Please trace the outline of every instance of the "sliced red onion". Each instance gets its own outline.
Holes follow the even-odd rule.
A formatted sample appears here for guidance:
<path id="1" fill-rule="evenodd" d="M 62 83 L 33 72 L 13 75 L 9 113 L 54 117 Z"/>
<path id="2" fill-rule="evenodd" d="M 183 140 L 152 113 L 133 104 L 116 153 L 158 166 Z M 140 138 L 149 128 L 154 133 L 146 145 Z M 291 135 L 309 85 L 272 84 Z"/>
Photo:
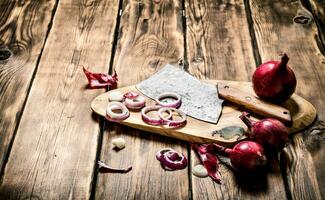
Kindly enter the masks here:
<path id="1" fill-rule="evenodd" d="M 156 153 L 156 159 L 160 161 L 163 168 L 163 169 L 171 171 L 179 169 L 182 169 L 186 167 L 188 162 L 185 156 L 170 148 L 163 148 Z"/>
<path id="2" fill-rule="evenodd" d="M 156 153 L 156 157 L 158 161 L 159 160 L 160 161 L 163 154 L 164 154 L 169 151 L 175 151 L 173 149 L 169 148 L 164 148 L 160 150 Z"/>
<path id="3" fill-rule="evenodd" d="M 149 106 L 142 108 L 141 112 L 142 118 L 143 121 L 148 124 L 156 126 L 161 125 L 163 121 L 160 117 L 158 118 L 149 117 L 147 114 L 148 112 L 153 111 L 157 111 L 162 107 L 160 106 Z M 171 118 L 172 116 L 172 112 L 168 111 L 166 111 L 170 113 L 169 114 L 166 118 Z"/>
<path id="4" fill-rule="evenodd" d="M 181 96 L 175 93 L 174 93 L 168 92 L 170 93 L 164 93 L 159 95 L 156 99 L 157 104 L 163 107 L 166 107 L 177 108 L 181 106 Z M 161 100 L 168 97 L 170 97 L 177 100 L 170 102 L 164 102 Z"/>
<path id="5" fill-rule="evenodd" d="M 127 108 L 132 109 L 140 109 L 145 106 L 145 98 L 142 96 L 140 95 L 135 98 L 125 98 L 125 104 Z"/>
<path id="6" fill-rule="evenodd" d="M 165 152 L 162 156 L 160 162 L 168 169 L 176 170 L 177 169 L 182 169 L 186 167 L 187 165 L 187 161 L 186 157 L 182 154 L 179 153 L 174 150 L 172 150 Z"/>
<path id="7" fill-rule="evenodd" d="M 110 121 L 117 122 L 119 122 L 129 117 L 130 114 L 128 109 L 127 109 L 125 105 L 119 102 L 109 102 L 106 111 L 106 119 Z M 122 112 L 120 113 L 116 113 L 112 111 L 114 110 L 119 110 Z"/>
<path id="8" fill-rule="evenodd" d="M 132 92 L 128 92 L 123 95 L 126 100 L 126 98 L 130 99 L 134 99 L 138 97 L 140 95 L 138 93 L 134 92 L 130 91 Z"/>
<path id="9" fill-rule="evenodd" d="M 163 120 L 163 124 L 168 125 L 166 126 L 174 128 L 179 127 L 185 125 L 186 123 L 187 118 L 185 113 L 175 108 L 173 108 L 163 107 L 158 110 L 158 114 L 161 119 Z M 170 113 L 175 112 L 179 113 L 177 114 L 183 119 L 179 120 L 173 120 L 171 116 L 171 118 L 167 118 L 163 116 L 163 113 L 167 111 L 170 111 Z"/>

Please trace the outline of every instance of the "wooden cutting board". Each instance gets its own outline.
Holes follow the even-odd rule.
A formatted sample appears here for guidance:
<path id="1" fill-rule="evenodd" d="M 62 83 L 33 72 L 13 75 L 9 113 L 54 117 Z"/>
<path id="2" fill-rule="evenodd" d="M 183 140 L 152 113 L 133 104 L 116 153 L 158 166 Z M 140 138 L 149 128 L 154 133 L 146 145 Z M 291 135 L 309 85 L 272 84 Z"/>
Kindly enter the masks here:
<path id="1" fill-rule="evenodd" d="M 123 121 L 119 122 L 120 124 L 124 125 L 149 132 L 155 133 L 187 141 L 199 143 L 207 143 L 214 142 L 228 146 L 231 146 L 247 137 L 244 135 L 234 135 L 231 137 L 218 133 L 213 135 L 212 133 L 217 130 L 220 130 L 226 127 L 233 126 L 238 126 L 243 127 L 244 131 L 248 132 L 246 125 L 238 118 L 240 117 L 242 110 L 226 102 L 223 105 L 222 113 L 217 124 L 204 122 L 190 117 L 187 118 L 187 124 L 183 127 L 174 129 L 172 128 L 164 128 L 160 126 L 154 126 L 146 124 L 142 120 L 140 111 L 130 111 L 130 117 Z M 302 130 L 309 126 L 316 118 L 316 111 L 312 104 L 301 97 L 294 94 L 291 98 L 282 105 L 290 111 L 293 120 L 293 124 L 289 129 L 291 134 Z M 107 103 L 108 103 L 108 93 L 112 91 L 119 91 L 123 93 L 131 91 L 140 92 L 133 86 L 129 86 L 127 87 L 119 88 L 100 95 L 93 100 L 91 104 L 91 107 L 94 112 L 102 116 L 105 116 Z M 209 80 L 208 83 L 215 84 L 222 83 L 241 90 L 242 91 L 254 95 L 254 93 L 250 82 L 242 82 L 218 80 Z M 146 98 L 146 105 L 154 105 L 155 103 L 152 99 Z M 262 118 L 252 114 L 252 118 L 257 120 Z"/>

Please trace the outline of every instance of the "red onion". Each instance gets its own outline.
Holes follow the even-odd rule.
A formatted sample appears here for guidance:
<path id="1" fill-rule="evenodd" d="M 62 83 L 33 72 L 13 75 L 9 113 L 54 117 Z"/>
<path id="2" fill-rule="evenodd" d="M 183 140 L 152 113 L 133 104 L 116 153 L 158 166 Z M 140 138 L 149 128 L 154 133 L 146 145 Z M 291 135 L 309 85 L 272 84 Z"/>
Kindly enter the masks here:
<path id="1" fill-rule="evenodd" d="M 177 108 L 181 106 L 181 96 L 175 93 L 174 93 L 168 92 L 170 93 L 164 93 L 159 95 L 156 99 L 157 104 L 163 107 L 168 107 Z M 169 102 L 163 102 L 162 99 L 170 97 L 174 99 L 175 99 L 175 101 Z"/>
<path id="2" fill-rule="evenodd" d="M 149 106 L 142 108 L 141 112 L 142 118 L 143 121 L 148 124 L 155 126 L 162 125 L 163 121 L 160 117 L 156 118 L 150 117 L 147 115 L 148 112 L 153 111 L 157 111 L 162 107 L 160 106 Z M 170 111 L 166 111 L 169 112 L 168 116 L 165 118 L 171 118 L 172 116 L 172 112 Z"/>
<path id="3" fill-rule="evenodd" d="M 289 58 L 287 54 L 283 54 L 281 60 L 282 61 L 269 61 L 260 65 L 255 71 L 252 78 L 253 86 L 255 93 L 262 99 L 275 103 L 280 103 L 285 101 L 290 98 L 290 96 L 294 93 L 296 86 L 297 81 L 294 73 L 291 68 L 287 65 Z"/>
<path id="4" fill-rule="evenodd" d="M 288 130 L 283 124 L 283 123 L 273 118 L 267 118 L 259 121 L 255 121 L 251 119 L 249 113 L 245 112 L 244 111 L 240 117 L 243 122 L 247 125 L 250 130 L 250 138 L 255 141 L 262 145 L 268 152 L 268 153 L 277 152 L 281 150 L 284 147 L 288 140 L 288 134 L 289 134 Z"/>
<path id="5" fill-rule="evenodd" d="M 106 119 L 110 121 L 117 122 L 121 121 L 129 117 L 130 114 L 129 111 L 125 106 L 125 105 L 119 102 L 111 102 L 109 103 L 108 103 L 106 111 Z M 114 112 L 113 110 L 119 110 L 122 112 L 118 113 Z"/>
<path id="6" fill-rule="evenodd" d="M 156 159 L 160 161 L 163 154 L 164 154 L 169 151 L 173 151 L 173 149 L 169 148 L 164 148 L 160 150 L 156 153 Z"/>
<path id="7" fill-rule="evenodd" d="M 261 168 L 266 165 L 267 161 L 266 156 L 265 156 L 263 147 L 259 144 L 255 142 L 251 141 L 243 141 L 235 145 L 231 150 L 230 148 L 226 148 L 217 144 L 213 144 L 213 147 L 217 149 L 217 150 L 225 153 L 229 155 L 231 163 L 234 168 L 239 171 L 255 171 Z"/>
<path id="8" fill-rule="evenodd" d="M 143 96 L 139 95 L 137 97 L 133 98 L 125 98 L 125 101 L 124 102 L 127 108 L 132 109 L 140 109 L 145 106 L 145 98 Z"/>
<path id="9" fill-rule="evenodd" d="M 186 124 L 186 118 L 187 118 L 185 113 L 175 108 L 173 108 L 163 107 L 158 110 L 158 114 L 159 116 L 163 121 L 162 123 L 166 125 L 168 126 L 166 127 L 176 128 L 182 126 Z M 168 112 L 172 114 L 172 112 L 176 112 L 181 118 L 181 120 L 173 120 L 171 116 L 164 117 L 163 114 L 164 112 Z"/>
<path id="10" fill-rule="evenodd" d="M 123 98 L 134 99 L 136 98 L 140 95 L 138 93 L 134 92 L 128 92 L 123 95 L 125 97 Z"/>
<path id="11" fill-rule="evenodd" d="M 170 148 L 164 148 L 157 152 L 156 155 L 157 160 L 159 160 L 164 168 L 164 169 L 169 170 L 171 170 L 182 169 L 186 167 L 188 162 L 187 161 L 186 157 L 182 154 L 181 154 Z"/>

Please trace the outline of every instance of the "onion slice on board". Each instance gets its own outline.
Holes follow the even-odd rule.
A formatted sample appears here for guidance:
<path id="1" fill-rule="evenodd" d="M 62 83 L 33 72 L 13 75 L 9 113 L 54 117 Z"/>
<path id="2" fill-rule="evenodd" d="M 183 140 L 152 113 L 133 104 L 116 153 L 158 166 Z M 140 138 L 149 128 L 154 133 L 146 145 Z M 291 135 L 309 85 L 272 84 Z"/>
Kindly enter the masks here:
<path id="1" fill-rule="evenodd" d="M 175 108 L 163 107 L 158 110 L 158 114 L 161 119 L 163 120 L 163 124 L 167 125 L 169 127 L 174 128 L 179 127 L 185 125 L 187 118 L 185 113 Z M 169 111 L 172 113 L 175 112 L 183 119 L 179 120 L 173 120 L 171 116 L 171 118 L 164 117 L 163 114 L 165 112 L 166 112 Z"/>
<path id="2" fill-rule="evenodd" d="M 106 119 L 110 121 L 117 122 L 121 121 L 129 117 L 130 114 L 128 109 L 127 109 L 125 105 L 119 102 L 111 102 L 109 103 L 108 103 L 106 111 Z M 117 113 L 113 111 L 116 110 L 120 110 L 120 113 Z"/>
<path id="3" fill-rule="evenodd" d="M 167 93 L 163 93 L 158 96 L 155 100 L 159 106 L 166 107 L 177 108 L 181 106 L 181 96 L 175 93 L 169 92 Z M 162 100 L 166 98 L 169 98 L 167 97 L 175 99 L 175 101 L 169 102 L 163 102 Z"/>
<path id="4" fill-rule="evenodd" d="M 136 98 L 140 95 L 138 93 L 134 92 L 130 91 L 132 92 L 128 92 L 123 95 L 125 97 L 123 98 L 134 99 Z"/>
<path id="5" fill-rule="evenodd" d="M 132 109 L 140 109 L 145 106 L 145 98 L 143 96 L 139 95 L 137 97 L 133 98 L 125 98 L 125 101 L 124 102 L 127 108 Z"/>
<path id="6" fill-rule="evenodd" d="M 141 112 L 142 118 L 143 121 L 148 124 L 156 126 L 161 125 L 163 121 L 160 117 L 156 118 L 150 117 L 147 115 L 148 112 L 153 111 L 157 111 L 162 107 L 160 106 L 149 106 L 142 108 Z M 165 118 L 171 118 L 172 116 L 172 112 L 169 111 L 169 113 L 167 117 Z"/>

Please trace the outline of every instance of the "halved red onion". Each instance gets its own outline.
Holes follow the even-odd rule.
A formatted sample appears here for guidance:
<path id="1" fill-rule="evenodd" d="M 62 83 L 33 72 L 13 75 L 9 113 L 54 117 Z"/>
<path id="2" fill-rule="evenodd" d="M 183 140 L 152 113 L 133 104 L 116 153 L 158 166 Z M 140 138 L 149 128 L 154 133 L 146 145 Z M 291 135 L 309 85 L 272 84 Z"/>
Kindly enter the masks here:
<path id="1" fill-rule="evenodd" d="M 157 103 L 159 105 L 163 107 L 168 107 L 177 108 L 181 106 L 181 96 L 175 93 L 169 92 L 167 93 L 163 93 L 158 96 L 155 100 Z M 167 97 L 175 99 L 175 101 L 169 102 L 163 102 L 162 100 L 166 98 L 169 98 Z"/>
<path id="2" fill-rule="evenodd" d="M 126 100 L 126 98 L 130 99 L 134 99 L 138 97 L 140 95 L 138 93 L 131 91 L 132 92 L 128 92 L 123 95 Z"/>
<path id="3" fill-rule="evenodd" d="M 156 118 L 150 117 L 147 115 L 148 112 L 153 111 L 157 111 L 162 107 L 160 106 L 148 106 L 143 108 L 142 108 L 141 112 L 142 118 L 143 121 L 148 124 L 156 126 L 159 125 L 161 125 L 163 121 L 160 117 Z M 164 118 L 168 118 L 172 117 L 172 112 L 168 111 L 165 111 L 169 113 L 167 117 Z"/>
<path id="4" fill-rule="evenodd" d="M 145 106 L 145 98 L 142 96 L 140 95 L 135 98 L 125 98 L 125 101 L 124 101 L 127 108 L 132 109 L 140 109 Z"/>
<path id="5" fill-rule="evenodd" d="M 187 158 L 182 154 L 181 154 L 174 150 L 169 148 L 164 148 L 166 149 L 162 149 L 156 153 L 156 157 L 161 163 L 164 169 L 169 170 L 171 170 L 182 169 L 186 167 L 188 162 L 187 163 Z"/>
<path id="6" fill-rule="evenodd" d="M 187 118 L 185 113 L 175 108 L 173 108 L 163 107 L 158 110 L 158 114 L 161 119 L 163 120 L 163 124 L 168 125 L 166 126 L 174 128 L 179 127 L 185 125 L 186 123 Z M 163 113 L 167 111 L 170 111 L 170 113 L 176 112 L 182 119 L 180 120 L 173 120 L 172 117 L 167 118 L 163 116 Z"/>
<path id="7" fill-rule="evenodd" d="M 111 102 L 109 103 L 108 103 L 106 111 L 106 119 L 110 121 L 117 122 L 119 122 L 129 117 L 130 114 L 128 109 L 127 109 L 125 105 L 119 102 Z M 119 110 L 122 112 L 118 113 L 114 112 L 114 110 Z"/>

